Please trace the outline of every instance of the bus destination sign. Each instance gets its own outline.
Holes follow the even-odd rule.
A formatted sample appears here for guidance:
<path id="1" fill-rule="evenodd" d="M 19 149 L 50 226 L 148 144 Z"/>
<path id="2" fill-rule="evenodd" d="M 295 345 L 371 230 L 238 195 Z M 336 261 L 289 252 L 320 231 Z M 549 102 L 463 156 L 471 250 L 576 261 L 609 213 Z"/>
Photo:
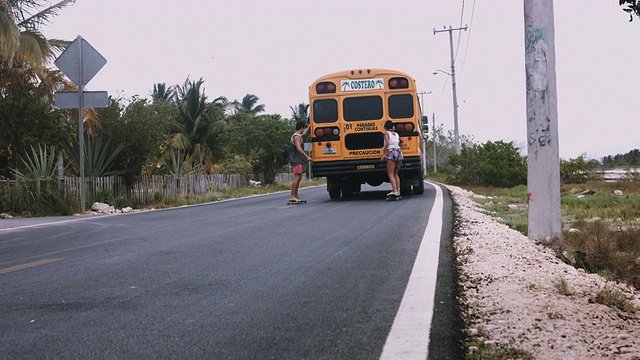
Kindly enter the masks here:
<path id="1" fill-rule="evenodd" d="M 384 78 L 375 78 L 373 79 L 347 80 L 342 80 L 341 85 L 342 91 L 354 91 L 379 90 L 384 89 Z"/>

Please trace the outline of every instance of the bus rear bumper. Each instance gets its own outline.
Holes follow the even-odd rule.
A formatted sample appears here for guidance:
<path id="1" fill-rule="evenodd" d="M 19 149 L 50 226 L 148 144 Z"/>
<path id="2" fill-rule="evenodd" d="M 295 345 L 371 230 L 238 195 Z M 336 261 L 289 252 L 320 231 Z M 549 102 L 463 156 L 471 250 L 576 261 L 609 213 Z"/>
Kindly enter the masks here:
<path id="1" fill-rule="evenodd" d="M 382 161 L 378 158 L 374 159 L 367 159 L 317 162 L 312 162 L 312 171 L 313 177 L 325 177 L 350 178 L 361 179 L 364 183 L 368 177 L 377 177 L 381 176 L 386 177 L 386 161 Z M 418 175 L 420 178 L 422 173 L 421 161 L 420 157 L 413 156 L 404 158 L 400 172 L 400 177 Z"/>

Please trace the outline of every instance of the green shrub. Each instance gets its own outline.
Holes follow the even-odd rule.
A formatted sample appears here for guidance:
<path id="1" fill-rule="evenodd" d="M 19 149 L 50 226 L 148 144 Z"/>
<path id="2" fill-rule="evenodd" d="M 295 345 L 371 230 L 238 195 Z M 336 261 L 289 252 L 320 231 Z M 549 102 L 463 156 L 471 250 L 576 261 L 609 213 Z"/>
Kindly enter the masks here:
<path id="1" fill-rule="evenodd" d="M 598 167 L 598 161 L 591 159 L 593 160 L 585 161 L 586 153 L 576 158 L 567 160 L 563 159 L 560 160 L 560 178 L 563 183 L 585 183 L 602 177 L 593 173 L 593 171 L 597 165 Z"/>
<path id="2" fill-rule="evenodd" d="M 452 154 L 449 158 L 449 163 L 453 166 L 459 168 L 453 179 L 454 183 L 461 185 L 472 185 L 502 187 L 513 187 L 517 185 L 526 184 L 527 180 L 527 166 L 525 158 L 519 155 L 518 148 L 514 147 L 512 142 L 506 143 L 501 141 L 495 142 L 489 141 L 483 144 L 475 144 L 471 147 L 463 146 L 460 154 Z"/>
<path id="3" fill-rule="evenodd" d="M 16 215 L 26 217 L 44 216 L 71 215 L 79 211 L 79 203 L 73 196 L 65 195 L 61 187 L 59 187 L 57 181 L 31 180 L 24 180 L 16 183 L 9 188 L 8 182 L 3 185 L 0 191 L 0 212 L 7 212 Z"/>

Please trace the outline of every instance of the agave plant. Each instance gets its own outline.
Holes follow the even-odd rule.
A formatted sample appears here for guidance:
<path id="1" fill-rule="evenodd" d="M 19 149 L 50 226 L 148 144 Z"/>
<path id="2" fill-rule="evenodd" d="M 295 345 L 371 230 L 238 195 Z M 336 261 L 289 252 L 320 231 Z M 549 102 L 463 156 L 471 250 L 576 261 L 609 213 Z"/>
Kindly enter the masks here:
<path id="1" fill-rule="evenodd" d="M 28 179 L 50 179 L 55 178 L 57 169 L 55 149 L 53 146 L 47 147 L 38 145 L 38 151 L 31 145 L 31 154 L 25 154 L 25 156 L 18 156 L 23 165 L 24 169 L 23 171 L 14 168 L 10 169 L 14 172 L 16 178 L 23 180 Z"/>
<path id="2" fill-rule="evenodd" d="M 103 142 L 102 134 L 99 134 L 95 137 L 86 137 L 84 147 L 84 170 L 85 176 L 94 177 L 100 177 L 118 175 L 123 171 L 112 170 L 113 162 L 117 155 L 121 152 L 124 147 L 124 143 L 119 144 L 113 148 L 110 147 L 110 141 Z M 80 169 L 79 152 L 77 148 L 73 149 L 67 146 L 65 149 L 72 162 L 71 173 L 76 176 L 80 176 Z"/>
<path id="3" fill-rule="evenodd" d="M 192 163 L 183 151 L 171 149 L 166 152 L 165 156 L 161 160 L 161 164 L 171 175 L 178 176 L 188 175 L 194 173 L 195 171 L 192 167 Z"/>

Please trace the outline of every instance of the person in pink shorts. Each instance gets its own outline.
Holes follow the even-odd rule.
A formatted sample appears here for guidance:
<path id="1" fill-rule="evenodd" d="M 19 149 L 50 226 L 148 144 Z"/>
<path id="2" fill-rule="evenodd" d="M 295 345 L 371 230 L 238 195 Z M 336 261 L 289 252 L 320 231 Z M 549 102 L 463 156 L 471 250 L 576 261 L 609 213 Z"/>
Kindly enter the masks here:
<path id="1" fill-rule="evenodd" d="M 303 147 L 304 145 L 302 138 L 308 132 L 310 125 L 308 125 L 303 122 L 298 122 L 296 125 L 296 130 L 291 137 L 289 147 L 290 162 L 294 175 L 294 179 L 291 188 L 291 192 L 289 201 L 299 201 L 301 200 L 298 195 L 298 191 L 302 176 L 302 165 L 304 160 L 311 161 L 312 158 L 306 154 Z"/>

